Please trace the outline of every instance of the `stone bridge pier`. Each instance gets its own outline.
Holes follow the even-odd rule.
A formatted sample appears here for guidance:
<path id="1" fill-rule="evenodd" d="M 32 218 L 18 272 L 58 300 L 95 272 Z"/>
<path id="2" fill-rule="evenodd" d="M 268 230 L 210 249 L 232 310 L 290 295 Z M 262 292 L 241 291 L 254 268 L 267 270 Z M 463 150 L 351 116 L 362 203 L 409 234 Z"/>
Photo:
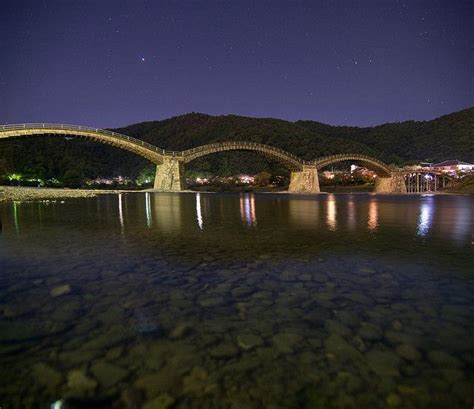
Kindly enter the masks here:
<path id="1" fill-rule="evenodd" d="M 302 171 L 292 171 L 290 178 L 290 183 L 288 191 L 298 193 L 319 193 L 320 189 L 318 175 L 318 171 L 316 166 L 304 165 Z"/>
<path id="2" fill-rule="evenodd" d="M 154 184 L 154 190 L 161 191 L 181 191 L 186 189 L 186 184 L 184 174 L 184 162 L 175 157 L 164 156 L 162 163 L 157 165 L 157 166 Z"/>
<path id="3" fill-rule="evenodd" d="M 377 177 L 375 181 L 375 193 L 407 193 L 406 184 L 405 185 L 404 175 L 400 172 L 391 172 L 390 177 Z"/>

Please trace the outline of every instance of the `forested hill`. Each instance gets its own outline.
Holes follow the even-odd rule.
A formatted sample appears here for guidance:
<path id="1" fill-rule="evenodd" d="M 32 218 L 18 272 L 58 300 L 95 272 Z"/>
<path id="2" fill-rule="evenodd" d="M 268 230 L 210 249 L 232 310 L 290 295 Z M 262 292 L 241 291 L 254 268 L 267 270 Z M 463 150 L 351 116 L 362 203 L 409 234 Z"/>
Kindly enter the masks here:
<path id="1" fill-rule="evenodd" d="M 192 113 L 163 120 L 136 124 L 114 130 L 146 141 L 166 149 L 180 150 L 218 141 L 239 140 L 259 142 L 282 148 L 305 159 L 313 159 L 323 155 L 347 152 L 370 154 L 388 163 L 402 164 L 417 161 L 440 161 L 446 159 L 458 159 L 474 163 L 474 107 L 429 121 L 410 121 L 365 128 L 332 126 L 312 121 L 291 122 L 268 118 L 251 118 L 232 115 L 214 116 Z M 3 168 L 0 172 L 16 172 L 44 178 L 63 178 L 66 172 L 72 172 L 87 177 L 125 175 L 134 177 L 149 163 L 144 159 L 118 149 L 96 143 L 72 139 L 42 138 L 27 138 L 0 142 L 0 156 Z M 263 169 L 276 166 L 258 154 L 245 152 L 228 152 L 198 159 L 190 164 L 188 168 L 218 174 L 229 174 L 243 172 L 255 173 Z"/>
<path id="2" fill-rule="evenodd" d="M 474 107 L 465 110 L 447 115 L 428 121 L 408 121 L 396 123 L 389 123 L 378 126 L 361 128 L 357 127 L 332 126 L 312 121 L 298 121 L 297 124 L 303 126 L 317 134 L 328 138 L 335 137 L 362 143 L 371 147 L 380 153 L 382 157 L 387 163 L 405 161 L 440 161 L 446 159 L 458 159 L 474 163 Z"/>

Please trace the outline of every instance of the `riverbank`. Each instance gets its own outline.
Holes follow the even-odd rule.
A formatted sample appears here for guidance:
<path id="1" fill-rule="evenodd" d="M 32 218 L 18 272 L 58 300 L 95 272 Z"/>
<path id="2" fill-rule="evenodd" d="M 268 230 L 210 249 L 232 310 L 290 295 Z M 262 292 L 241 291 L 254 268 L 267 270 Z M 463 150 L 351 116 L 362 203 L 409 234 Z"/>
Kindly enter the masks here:
<path id="1" fill-rule="evenodd" d="M 115 190 L 95 190 L 83 189 L 43 188 L 17 187 L 5 186 L 0 188 L 0 200 L 5 201 L 17 201 L 21 202 L 34 201 L 51 200 L 49 201 L 62 200 L 69 198 L 83 198 L 94 197 L 101 194 L 113 194 L 120 193 L 123 191 Z"/>

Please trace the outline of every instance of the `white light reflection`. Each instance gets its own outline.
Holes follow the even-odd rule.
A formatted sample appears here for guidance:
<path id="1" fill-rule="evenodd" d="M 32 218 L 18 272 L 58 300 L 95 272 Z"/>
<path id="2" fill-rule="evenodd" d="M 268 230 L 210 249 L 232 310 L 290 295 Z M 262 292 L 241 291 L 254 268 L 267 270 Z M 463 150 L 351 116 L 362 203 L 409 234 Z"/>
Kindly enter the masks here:
<path id="1" fill-rule="evenodd" d="M 337 218 L 336 199 L 334 194 L 329 194 L 327 198 L 327 209 L 326 222 L 329 230 L 334 231 L 336 230 L 337 226 Z"/>
<path id="2" fill-rule="evenodd" d="M 201 206 L 201 200 L 200 193 L 197 193 L 196 196 L 196 214 L 198 225 L 201 230 L 203 229 L 203 222 Z"/>
<path id="3" fill-rule="evenodd" d="M 255 208 L 255 199 L 253 194 L 244 194 L 246 195 L 241 195 L 240 200 L 240 205 L 241 219 L 249 226 L 255 225 L 257 222 Z"/>
<path id="4" fill-rule="evenodd" d="M 17 208 L 18 204 L 15 200 L 13 203 L 13 206 L 14 222 L 16 234 L 20 233 L 19 232 L 18 214 L 18 210 Z"/>
<path id="5" fill-rule="evenodd" d="M 122 193 L 119 193 L 118 197 L 119 201 L 119 219 L 122 233 L 123 235 L 124 229 L 124 225 L 123 210 L 122 197 Z"/>
<path id="6" fill-rule="evenodd" d="M 151 203 L 151 197 L 149 192 L 146 192 L 145 195 L 145 207 L 146 213 L 147 227 L 151 227 L 152 225 Z"/>
<path id="7" fill-rule="evenodd" d="M 367 226 L 367 227 L 369 231 L 376 231 L 379 225 L 378 218 L 378 203 L 376 199 L 372 199 L 369 203 L 368 213 Z"/>
<path id="8" fill-rule="evenodd" d="M 433 197 L 427 197 L 421 204 L 420 209 L 419 220 L 418 218 L 417 234 L 422 237 L 427 235 L 431 227 L 433 221 L 434 205 Z"/>

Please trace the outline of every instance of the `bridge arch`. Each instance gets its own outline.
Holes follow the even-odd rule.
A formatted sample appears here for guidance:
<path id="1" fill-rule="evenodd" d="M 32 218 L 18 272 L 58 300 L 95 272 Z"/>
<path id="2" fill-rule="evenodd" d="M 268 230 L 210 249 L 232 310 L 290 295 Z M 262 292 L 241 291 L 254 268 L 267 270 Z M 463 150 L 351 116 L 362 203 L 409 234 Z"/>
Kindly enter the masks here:
<path id="1" fill-rule="evenodd" d="M 36 124 L 26 124 L 4 125 L 0 125 L 0 140 L 15 138 L 49 136 L 68 137 L 72 137 L 90 140 L 109 145 L 129 151 L 143 157 L 156 164 L 163 163 L 163 157 L 169 153 L 162 149 L 141 140 L 111 131 L 83 126 L 59 124 L 38 123 Z"/>
<path id="2" fill-rule="evenodd" d="M 325 167 L 331 164 L 346 161 L 356 161 L 362 164 L 367 167 L 367 168 L 376 172 L 379 177 L 388 178 L 392 176 L 392 170 L 383 162 L 370 156 L 362 154 L 339 154 L 335 155 L 331 155 L 323 157 L 317 159 L 313 162 L 319 171 L 320 170 Z"/>
<path id="3" fill-rule="evenodd" d="M 182 152 L 183 163 L 188 163 L 197 158 L 215 153 L 235 150 L 254 151 L 277 161 L 281 163 L 292 171 L 301 171 L 307 163 L 298 157 L 282 149 L 259 143 L 242 141 L 231 141 L 227 142 L 220 142 L 203 145 L 190 149 L 186 150 Z"/>

